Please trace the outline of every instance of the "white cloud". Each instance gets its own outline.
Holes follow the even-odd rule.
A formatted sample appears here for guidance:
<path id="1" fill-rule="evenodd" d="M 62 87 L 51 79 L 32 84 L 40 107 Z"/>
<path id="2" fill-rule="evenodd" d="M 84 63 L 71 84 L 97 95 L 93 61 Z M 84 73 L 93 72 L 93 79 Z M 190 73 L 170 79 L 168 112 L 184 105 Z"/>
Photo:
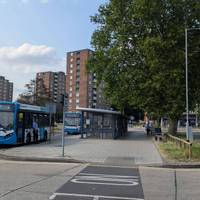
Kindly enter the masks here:
<path id="1" fill-rule="evenodd" d="M 16 98 L 18 94 L 22 92 L 24 88 L 24 85 L 32 79 L 35 78 L 35 74 L 38 72 L 45 71 L 65 71 L 65 60 L 59 59 L 56 54 L 56 52 L 54 48 L 43 45 L 34 45 L 27 43 L 25 43 L 18 47 L 1 47 L 0 50 L 0 75 L 6 76 L 7 79 L 14 82 L 14 98 Z"/>
<path id="2" fill-rule="evenodd" d="M 47 64 L 51 64 L 53 60 L 55 63 L 56 61 L 56 54 L 55 50 L 51 47 L 50 47 L 43 45 L 37 46 L 26 43 L 22 45 L 16 48 L 17 47 L 4 47 L 0 48 L 0 61 L 11 65 L 15 65 L 16 66 L 17 64 L 26 66 L 28 64 L 41 64 L 39 65 Z"/>

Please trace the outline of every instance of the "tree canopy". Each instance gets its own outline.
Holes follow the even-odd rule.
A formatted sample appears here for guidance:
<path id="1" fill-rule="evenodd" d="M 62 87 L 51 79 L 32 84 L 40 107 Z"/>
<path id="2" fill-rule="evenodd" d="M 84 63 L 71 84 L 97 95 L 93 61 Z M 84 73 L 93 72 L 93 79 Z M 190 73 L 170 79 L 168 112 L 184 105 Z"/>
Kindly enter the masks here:
<path id="1" fill-rule="evenodd" d="M 185 28 L 200 28 L 200 4 L 199 0 L 111 0 L 106 4 L 100 6 L 97 14 L 91 17 L 91 21 L 98 26 L 92 36 L 92 45 L 94 49 L 94 55 L 88 63 L 88 69 L 96 73 L 98 80 L 105 80 L 105 94 L 112 103 L 120 109 L 122 109 L 128 105 L 135 108 L 139 108 L 158 116 L 166 115 L 171 119 L 178 119 L 185 110 Z M 189 65 L 189 87 L 190 107 L 191 111 L 198 102 L 199 104 L 200 96 L 200 72 L 199 68 L 200 60 L 200 30 L 192 30 L 188 32 Z"/>
<path id="2" fill-rule="evenodd" d="M 54 101 L 50 99 L 48 95 L 44 93 L 44 95 L 42 96 L 38 96 L 36 95 L 36 91 L 35 87 L 36 85 L 36 81 L 34 80 L 30 80 L 30 82 L 26 84 L 25 83 L 25 88 L 24 92 L 20 94 L 17 100 L 18 102 L 27 104 L 31 104 L 41 106 L 45 106 L 47 102 L 51 102 Z"/>
<path id="3" fill-rule="evenodd" d="M 23 103 L 30 104 L 34 104 L 35 102 L 34 103 L 35 99 L 35 80 L 30 80 L 30 82 L 26 84 L 25 84 L 24 88 L 25 86 L 25 91 L 23 93 L 19 94 L 19 96 L 17 100 L 18 102 Z"/>

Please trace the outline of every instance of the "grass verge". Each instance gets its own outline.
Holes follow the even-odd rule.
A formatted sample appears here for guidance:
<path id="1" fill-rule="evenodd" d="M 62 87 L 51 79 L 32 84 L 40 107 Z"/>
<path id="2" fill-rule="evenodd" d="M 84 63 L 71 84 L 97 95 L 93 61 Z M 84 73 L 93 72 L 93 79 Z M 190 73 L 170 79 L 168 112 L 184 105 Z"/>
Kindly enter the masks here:
<path id="1" fill-rule="evenodd" d="M 180 161 L 189 161 L 187 157 L 186 158 L 185 150 L 184 148 L 180 148 L 176 146 L 176 144 L 170 141 L 169 141 L 158 144 L 161 151 L 165 156 L 168 160 L 169 159 Z M 192 148 L 192 157 L 190 161 L 194 161 L 195 162 L 200 161 L 200 143 L 193 143 Z"/>

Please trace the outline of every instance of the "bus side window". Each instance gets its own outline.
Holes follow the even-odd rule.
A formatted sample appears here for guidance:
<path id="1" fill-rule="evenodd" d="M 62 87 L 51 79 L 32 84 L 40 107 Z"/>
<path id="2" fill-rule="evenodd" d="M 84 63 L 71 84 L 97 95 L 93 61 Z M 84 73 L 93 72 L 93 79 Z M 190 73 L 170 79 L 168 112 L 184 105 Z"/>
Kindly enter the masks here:
<path id="1" fill-rule="evenodd" d="M 38 117 L 39 115 L 38 126 L 41 128 L 50 126 L 49 125 L 49 116 L 45 114 L 39 114 Z"/>
<path id="2" fill-rule="evenodd" d="M 40 128 L 44 127 L 43 122 L 43 115 L 41 114 L 39 114 L 39 118 L 38 123 L 39 128 Z"/>
<path id="3" fill-rule="evenodd" d="M 37 125 L 39 129 L 39 115 L 37 114 L 32 114 L 32 118 L 31 116 L 32 120 L 32 126 L 33 128 L 33 123 L 34 121 Z"/>
<path id="4" fill-rule="evenodd" d="M 24 127 L 24 113 L 20 112 L 18 115 L 18 119 L 16 120 L 18 120 L 17 125 L 17 138 L 18 142 L 22 142 L 23 141 Z"/>
<path id="5" fill-rule="evenodd" d="M 48 115 L 44 115 L 44 126 L 47 127 L 49 126 L 49 116 Z"/>
<path id="6" fill-rule="evenodd" d="M 37 124 L 38 122 L 38 128 L 41 128 L 41 115 L 38 115 L 38 119 Z"/>
<path id="7" fill-rule="evenodd" d="M 18 128 L 23 128 L 24 117 L 24 113 L 19 112 L 21 113 L 18 114 Z"/>

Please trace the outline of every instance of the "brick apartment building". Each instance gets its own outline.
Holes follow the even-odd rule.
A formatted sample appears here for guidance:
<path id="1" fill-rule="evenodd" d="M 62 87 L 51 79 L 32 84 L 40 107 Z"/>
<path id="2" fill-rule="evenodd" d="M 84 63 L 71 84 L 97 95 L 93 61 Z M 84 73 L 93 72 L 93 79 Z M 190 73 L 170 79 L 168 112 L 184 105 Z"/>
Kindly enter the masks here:
<path id="1" fill-rule="evenodd" d="M 0 76 L 0 101 L 10 101 L 10 103 L 13 99 L 13 84 L 12 82 L 8 82 L 10 81 L 4 78 L 6 77 Z"/>
<path id="2" fill-rule="evenodd" d="M 66 90 L 66 76 L 64 72 L 53 72 L 49 71 L 47 72 L 40 72 L 36 74 L 36 84 L 35 88 L 36 98 L 40 99 L 44 99 L 48 100 L 57 104 L 57 112 L 61 112 L 62 108 L 61 102 L 62 98 L 62 94 L 65 94 Z"/>
<path id="3" fill-rule="evenodd" d="M 66 92 L 68 95 L 68 111 L 76 111 L 76 107 L 99 108 L 108 108 L 108 106 L 105 102 L 103 96 L 103 89 L 102 91 L 103 82 L 101 85 L 97 87 L 95 74 L 89 73 L 87 73 L 86 66 L 87 61 L 91 55 L 92 55 L 93 51 L 88 49 L 82 49 L 84 50 L 80 50 L 67 53 L 67 70 L 66 85 Z"/>

